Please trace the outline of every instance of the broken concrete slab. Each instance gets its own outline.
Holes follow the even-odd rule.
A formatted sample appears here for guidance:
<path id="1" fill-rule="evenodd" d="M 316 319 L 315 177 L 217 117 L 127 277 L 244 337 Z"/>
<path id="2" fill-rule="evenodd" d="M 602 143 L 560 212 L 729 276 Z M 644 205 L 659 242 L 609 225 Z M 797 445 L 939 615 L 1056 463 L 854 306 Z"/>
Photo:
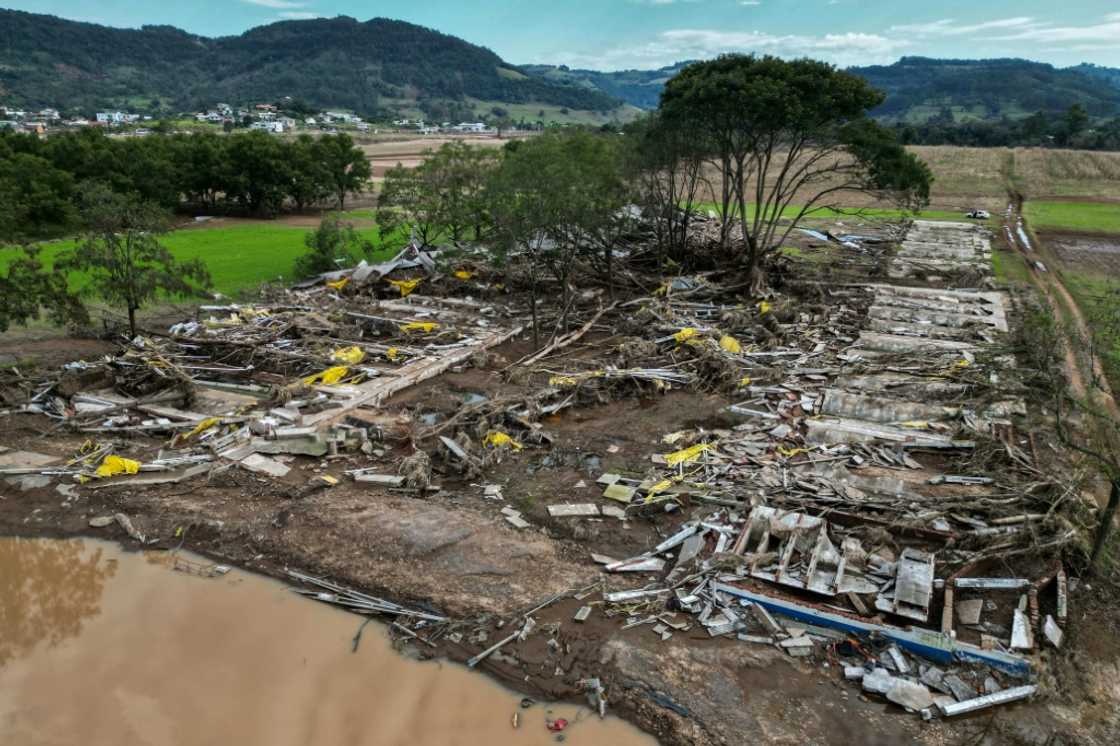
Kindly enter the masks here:
<path id="1" fill-rule="evenodd" d="M 239 462 L 240 466 L 255 473 L 269 476 L 279 478 L 286 476 L 291 470 L 291 468 L 275 460 L 259 454 L 251 454 Z"/>
<path id="2" fill-rule="evenodd" d="M 43 467 L 58 464 L 63 460 L 59 457 L 29 451 L 17 450 L 8 450 L 0 454 L 0 469 L 6 468 L 19 469 Z"/>
<path id="3" fill-rule="evenodd" d="M 1058 625 L 1053 616 L 1047 614 L 1043 627 L 1043 632 L 1046 639 L 1054 648 L 1060 648 L 1062 644 L 1064 634 L 1062 629 Z"/>
<path id="4" fill-rule="evenodd" d="M 359 473 L 354 475 L 354 481 L 358 483 L 370 484 L 392 488 L 400 488 L 404 486 L 406 482 L 406 477 L 399 475 L 393 475 L 370 473 Z"/>
<path id="5" fill-rule="evenodd" d="M 30 474 L 21 476 L 9 477 L 4 481 L 18 488 L 20 491 L 25 492 L 46 487 L 52 482 L 53 477 L 49 475 Z"/>
<path id="6" fill-rule="evenodd" d="M 934 698 L 928 688 L 921 684 L 909 681 L 896 679 L 885 693 L 886 698 L 893 703 L 900 705 L 910 712 L 918 712 L 934 705 Z"/>
<path id="7" fill-rule="evenodd" d="M 598 506 L 594 504 L 563 504 L 548 506 L 548 511 L 551 517 L 596 517 L 600 515 L 600 511 Z"/>
<path id="8" fill-rule="evenodd" d="M 979 625 L 984 606 L 984 599 L 971 599 L 956 602 L 956 610 L 959 622 L 964 625 Z"/>

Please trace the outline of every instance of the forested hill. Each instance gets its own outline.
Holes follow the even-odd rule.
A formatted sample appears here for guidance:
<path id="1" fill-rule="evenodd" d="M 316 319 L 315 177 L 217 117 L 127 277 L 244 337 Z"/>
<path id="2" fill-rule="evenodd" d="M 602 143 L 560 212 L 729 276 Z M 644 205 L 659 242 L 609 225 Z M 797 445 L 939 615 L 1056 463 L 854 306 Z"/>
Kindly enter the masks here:
<path id="1" fill-rule="evenodd" d="M 520 69 L 527 74 L 568 85 L 581 86 L 590 90 L 599 90 L 642 109 L 652 110 L 657 108 L 664 85 L 689 63 L 683 62 L 656 70 L 629 70 L 613 72 L 602 72 L 549 65 L 523 65 Z"/>
<path id="2" fill-rule="evenodd" d="M 1024 117 L 1036 112 L 1059 113 L 1078 103 L 1092 116 L 1104 117 L 1120 114 L 1120 88 L 1086 74 L 1078 69 L 1059 69 L 1047 64 L 1015 59 L 973 60 L 940 60 L 917 57 L 905 57 L 893 65 L 851 68 L 851 72 L 861 75 L 887 95 L 886 103 L 875 113 L 884 117 L 914 122 L 924 121 L 945 109 L 952 111 L 958 120 L 976 120 Z"/>
<path id="3" fill-rule="evenodd" d="M 948 111 L 959 122 L 1023 118 L 1038 111 L 1054 114 L 1064 112 L 1075 104 L 1081 104 L 1094 118 L 1120 115 L 1120 70 L 1086 65 L 1061 70 L 1047 64 L 1015 59 L 991 60 L 941 60 L 908 56 L 893 65 L 850 68 L 887 94 L 887 102 L 875 113 L 883 119 L 919 123 L 934 117 L 942 119 Z M 521 67 L 524 72 L 558 82 L 600 89 L 644 109 L 655 109 L 663 86 L 686 62 L 660 70 L 640 71 L 600 72 L 539 65 Z"/>
<path id="4" fill-rule="evenodd" d="M 206 38 L 165 26 L 120 29 L 12 10 L 0 10 L 0 104 L 37 108 L 49 106 L 68 111 L 126 107 L 136 110 L 191 110 L 223 102 L 272 101 L 288 95 L 317 107 L 347 108 L 366 114 L 412 108 L 433 108 L 430 103 L 473 99 L 489 102 L 545 104 L 579 110 L 610 111 L 621 103 L 602 91 L 527 76 L 489 50 L 417 25 L 380 18 L 363 23 L 349 17 L 278 22 L 232 37 Z"/>

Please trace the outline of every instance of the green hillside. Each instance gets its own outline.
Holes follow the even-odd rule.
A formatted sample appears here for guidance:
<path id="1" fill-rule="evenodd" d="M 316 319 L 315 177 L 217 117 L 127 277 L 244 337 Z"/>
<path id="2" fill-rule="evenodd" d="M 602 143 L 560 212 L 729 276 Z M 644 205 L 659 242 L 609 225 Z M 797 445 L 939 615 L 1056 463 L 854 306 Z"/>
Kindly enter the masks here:
<path id="1" fill-rule="evenodd" d="M 1075 69 L 1059 69 L 1047 64 L 1015 59 L 978 60 L 939 60 L 916 57 L 904 57 L 893 65 L 851 68 L 851 72 L 858 74 L 887 94 L 887 100 L 876 113 L 881 117 L 905 121 L 922 121 L 946 108 L 966 114 L 967 118 L 989 120 L 1003 117 L 1020 118 L 1035 112 L 1060 113 L 1075 104 L 1081 104 L 1092 117 L 1113 116 L 1120 112 L 1120 88 L 1109 86 Z"/>
<path id="2" fill-rule="evenodd" d="M 489 50 L 417 25 L 378 18 L 363 23 L 349 17 L 277 22 L 233 37 L 205 38 L 166 26 L 120 29 L 16 11 L 0 10 L 0 102 L 28 108 L 52 107 L 85 113 L 110 107 L 126 107 L 146 113 L 198 109 L 222 101 L 233 103 L 272 101 L 288 96 L 316 107 L 345 108 L 368 115 L 391 112 L 388 102 L 406 100 L 422 110 L 447 111 L 449 102 L 463 102 L 467 98 L 516 104 L 534 103 L 587 111 L 609 112 L 621 103 L 602 91 L 524 75 Z"/>
<path id="3" fill-rule="evenodd" d="M 887 101 L 874 113 L 884 120 L 919 123 L 950 111 L 957 122 L 997 121 L 1003 118 L 1020 119 L 1039 111 L 1054 114 L 1065 112 L 1074 104 L 1081 104 L 1094 118 L 1120 115 L 1120 70 L 1087 65 L 1064 69 L 1025 60 L 940 60 L 907 56 L 890 66 L 855 67 L 850 69 L 887 94 Z M 543 65 L 521 66 L 521 71 L 545 80 L 602 91 L 638 107 L 649 110 L 656 108 L 664 83 L 688 63 L 680 63 L 660 70 L 640 71 L 601 72 Z"/>

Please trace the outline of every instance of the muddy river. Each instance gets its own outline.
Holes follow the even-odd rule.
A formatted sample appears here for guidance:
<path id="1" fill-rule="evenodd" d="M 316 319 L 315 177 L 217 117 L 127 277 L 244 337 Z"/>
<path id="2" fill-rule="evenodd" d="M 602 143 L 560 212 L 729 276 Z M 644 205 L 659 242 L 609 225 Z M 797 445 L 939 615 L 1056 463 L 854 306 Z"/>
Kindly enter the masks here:
<path id="1" fill-rule="evenodd" d="M 114 545 L 90 541 L 44 541 L 0 539 L 0 743 L 24 746 L 326 746 L 363 744 L 420 746 L 556 744 L 558 737 L 546 729 L 545 718 L 565 718 L 570 723 L 563 733 L 565 744 L 655 745 L 654 741 L 615 717 L 601 720 L 584 707 L 540 704 L 521 710 L 521 697 L 458 665 L 416 662 L 396 654 L 381 626 L 367 625 L 356 653 L 351 644 L 362 618 L 298 597 L 278 582 L 237 571 L 209 579 L 175 571 L 168 553 L 125 553 Z M 513 713 L 519 713 L 520 728 L 512 728 Z"/>

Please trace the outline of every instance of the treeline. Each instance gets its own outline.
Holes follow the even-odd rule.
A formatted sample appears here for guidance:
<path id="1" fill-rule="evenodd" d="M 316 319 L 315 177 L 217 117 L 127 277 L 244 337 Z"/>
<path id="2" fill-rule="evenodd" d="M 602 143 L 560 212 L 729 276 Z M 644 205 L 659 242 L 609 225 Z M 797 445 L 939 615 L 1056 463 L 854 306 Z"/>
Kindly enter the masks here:
<path id="1" fill-rule="evenodd" d="M 40 139 L 31 135 L 9 133 L 0 135 L 0 237 L 9 240 L 26 240 L 62 235 L 74 230 L 80 223 L 77 206 L 81 194 L 92 183 L 102 184 L 114 191 L 169 210 L 193 209 L 218 214 L 272 216 L 286 210 L 299 210 L 322 205 L 345 209 L 346 198 L 367 188 L 371 172 L 368 161 L 346 133 L 316 138 L 306 135 L 288 141 L 260 131 L 234 134 L 152 135 L 141 138 L 111 138 L 96 129 Z"/>
<path id="2" fill-rule="evenodd" d="M 956 122 L 952 113 L 947 110 L 923 124 L 896 124 L 895 128 L 900 141 L 909 145 L 952 145 L 974 147 L 1055 147 L 1090 150 L 1111 151 L 1120 150 L 1120 116 L 1094 125 L 1083 107 L 1075 105 L 1063 115 L 1049 115 L 1041 111 L 1025 119 L 1013 120 L 1005 118 L 994 122 Z"/>

